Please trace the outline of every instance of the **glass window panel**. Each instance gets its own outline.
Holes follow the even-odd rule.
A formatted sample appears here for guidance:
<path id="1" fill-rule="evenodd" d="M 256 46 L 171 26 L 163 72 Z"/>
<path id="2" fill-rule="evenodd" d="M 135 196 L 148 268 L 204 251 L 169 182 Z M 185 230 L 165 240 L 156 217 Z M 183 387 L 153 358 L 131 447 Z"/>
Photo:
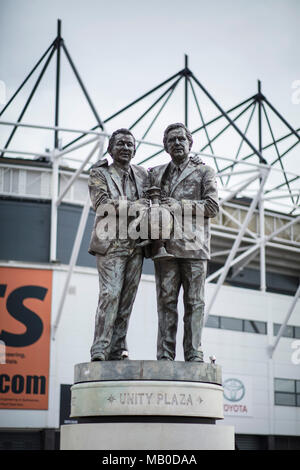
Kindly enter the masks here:
<path id="1" fill-rule="evenodd" d="M 275 405 L 281 405 L 292 406 L 296 406 L 296 395 L 287 393 L 276 392 L 275 395 Z"/>
<path id="2" fill-rule="evenodd" d="M 295 380 L 289 379 L 275 379 L 275 391 L 282 392 L 288 392 L 295 393 Z"/>
<path id="3" fill-rule="evenodd" d="M 264 322 L 259 321 L 255 321 L 245 320 L 244 323 L 244 331 L 247 332 L 255 333 L 260 334 L 266 334 L 267 330 L 267 324 Z"/>
<path id="4" fill-rule="evenodd" d="M 275 337 L 278 333 L 280 326 L 279 324 L 273 324 L 273 334 Z"/>
<path id="5" fill-rule="evenodd" d="M 292 326 L 287 325 L 284 331 L 284 336 L 287 337 L 293 338 L 294 336 L 294 327 Z"/>
<path id="6" fill-rule="evenodd" d="M 300 394 L 297 394 L 296 399 L 296 406 L 300 406 Z"/>
<path id="7" fill-rule="evenodd" d="M 296 393 L 300 393 L 300 380 L 297 380 L 296 383 Z"/>
<path id="8" fill-rule="evenodd" d="M 300 339 L 300 327 L 296 326 L 294 328 L 294 337 L 298 339 Z"/>
<path id="9" fill-rule="evenodd" d="M 294 333 L 293 328 L 295 327 L 287 325 L 284 331 L 282 336 L 284 337 L 288 337 L 292 338 L 294 337 Z M 274 336 L 278 336 L 277 335 L 281 326 L 280 324 L 274 324 L 273 326 L 273 330 Z"/>
<path id="10" fill-rule="evenodd" d="M 240 319 L 225 317 L 221 317 L 220 320 L 220 324 L 222 329 L 226 329 L 238 331 L 243 331 L 243 321 L 244 320 Z"/>
<path id="11" fill-rule="evenodd" d="M 207 327 L 214 328 L 219 328 L 219 318 L 221 317 L 214 315 L 209 315 L 205 326 Z"/>

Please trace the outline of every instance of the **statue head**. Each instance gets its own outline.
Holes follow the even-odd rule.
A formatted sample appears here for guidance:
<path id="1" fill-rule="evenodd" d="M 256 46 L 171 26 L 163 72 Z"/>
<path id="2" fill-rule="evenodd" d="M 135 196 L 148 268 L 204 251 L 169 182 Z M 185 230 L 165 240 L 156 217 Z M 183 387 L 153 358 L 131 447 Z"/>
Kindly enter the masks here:
<path id="1" fill-rule="evenodd" d="M 107 151 L 112 156 L 113 160 L 122 165 L 129 164 L 130 160 L 134 157 L 136 150 L 135 139 L 133 135 L 129 130 L 124 128 L 120 128 L 113 132 L 109 140 Z"/>
<path id="2" fill-rule="evenodd" d="M 166 152 L 169 153 L 172 159 L 175 163 L 179 163 L 186 159 L 192 147 L 193 141 L 192 135 L 185 125 L 181 123 L 176 123 L 174 124 L 170 124 L 166 129 L 164 133 L 164 137 L 163 141 Z"/>
<path id="3" fill-rule="evenodd" d="M 192 135 L 191 133 L 184 124 L 180 123 L 175 123 L 170 125 L 165 129 L 164 133 L 163 142 L 165 151 L 171 155 L 172 158 L 172 155 L 170 151 L 171 150 L 169 144 L 169 135 L 170 133 L 176 135 L 174 134 L 182 135 L 180 141 L 184 135 L 186 140 L 187 138 L 187 145 L 188 151 L 190 151 L 192 147 L 193 141 Z"/>

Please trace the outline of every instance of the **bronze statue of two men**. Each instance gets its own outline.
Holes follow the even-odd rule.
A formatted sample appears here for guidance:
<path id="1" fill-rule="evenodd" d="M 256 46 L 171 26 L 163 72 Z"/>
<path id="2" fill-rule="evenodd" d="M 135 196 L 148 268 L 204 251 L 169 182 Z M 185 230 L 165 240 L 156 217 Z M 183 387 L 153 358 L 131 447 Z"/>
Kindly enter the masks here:
<path id="1" fill-rule="evenodd" d="M 203 353 L 201 345 L 201 337 L 204 315 L 204 288 L 206 275 L 207 261 L 210 257 L 210 238 L 209 219 L 215 217 L 218 212 L 218 198 L 215 171 L 198 158 L 189 156 L 193 141 L 191 133 L 182 123 L 169 125 L 164 133 L 163 141 L 165 150 L 171 157 L 171 162 L 147 170 L 130 162 L 135 154 L 135 138 L 128 129 L 119 129 L 112 134 L 108 146 L 108 153 L 112 156 L 113 163 L 109 165 L 106 159 L 98 161 L 90 170 L 89 187 L 92 204 L 96 214 L 89 250 L 96 258 L 99 275 L 99 300 L 96 314 L 94 340 L 91 350 L 91 361 L 120 360 L 128 358 L 126 339 L 130 316 L 141 276 L 144 255 L 154 260 L 156 284 L 158 320 L 157 359 L 174 361 L 175 357 L 178 316 L 177 306 L 180 287 L 183 286 L 184 314 L 184 329 L 183 348 L 185 361 L 203 362 Z M 172 219 L 172 229 L 168 238 L 163 240 L 166 256 L 157 255 L 157 248 L 163 241 L 152 240 L 148 241 L 138 236 L 121 236 L 122 228 L 127 228 L 129 221 L 134 219 L 130 214 L 141 214 L 137 222 L 146 221 L 151 210 L 150 188 L 159 191 L 161 208 L 168 211 Z M 105 221 L 107 230 L 107 237 L 99 229 Z M 186 225 L 190 225 L 186 236 Z M 109 224 L 113 228 L 109 233 Z"/>

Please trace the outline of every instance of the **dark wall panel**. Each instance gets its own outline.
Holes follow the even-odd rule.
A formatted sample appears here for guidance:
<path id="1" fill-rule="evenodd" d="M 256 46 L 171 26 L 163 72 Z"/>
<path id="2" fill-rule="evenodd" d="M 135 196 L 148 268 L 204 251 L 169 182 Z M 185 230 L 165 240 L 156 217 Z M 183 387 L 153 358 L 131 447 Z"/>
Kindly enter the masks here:
<path id="1" fill-rule="evenodd" d="M 0 199 L 0 259 L 5 260 L 13 260 L 45 263 L 49 262 L 50 242 L 50 233 L 51 207 L 50 202 L 46 203 L 43 202 L 6 199 Z M 67 264 L 69 262 L 74 241 L 81 214 L 82 208 L 63 204 L 59 207 L 58 214 L 57 258 L 59 262 Z M 95 213 L 91 210 L 82 242 L 77 264 L 84 266 L 95 267 L 95 257 L 88 254 L 88 247 Z"/>
<path id="2" fill-rule="evenodd" d="M 82 207 L 78 207 L 66 204 L 62 204 L 59 208 L 58 215 L 58 225 L 57 250 L 57 259 L 64 264 L 69 264 L 71 254 L 80 220 L 80 218 L 82 211 Z M 96 267 L 96 262 L 95 257 L 89 254 L 88 250 L 94 219 L 94 211 L 90 210 L 78 257 L 77 265 L 81 266 Z"/>
<path id="3" fill-rule="evenodd" d="M 50 204 L 27 201 L 5 200 L 0 200 L 0 259 L 7 260 L 14 260 L 38 262 L 47 262 L 49 258 L 50 228 Z"/>

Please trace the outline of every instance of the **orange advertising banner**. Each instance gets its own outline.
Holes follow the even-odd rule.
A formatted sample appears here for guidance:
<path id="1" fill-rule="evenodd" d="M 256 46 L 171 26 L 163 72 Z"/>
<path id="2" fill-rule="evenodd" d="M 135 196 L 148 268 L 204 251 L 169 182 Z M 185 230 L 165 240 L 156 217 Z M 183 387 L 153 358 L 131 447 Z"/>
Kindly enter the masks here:
<path id="1" fill-rule="evenodd" d="M 15 268 L 0 267 L 0 409 L 29 409 L 44 410 L 48 409 L 48 392 L 50 345 L 52 276 L 52 270 L 46 270 Z"/>

